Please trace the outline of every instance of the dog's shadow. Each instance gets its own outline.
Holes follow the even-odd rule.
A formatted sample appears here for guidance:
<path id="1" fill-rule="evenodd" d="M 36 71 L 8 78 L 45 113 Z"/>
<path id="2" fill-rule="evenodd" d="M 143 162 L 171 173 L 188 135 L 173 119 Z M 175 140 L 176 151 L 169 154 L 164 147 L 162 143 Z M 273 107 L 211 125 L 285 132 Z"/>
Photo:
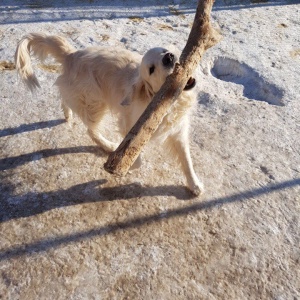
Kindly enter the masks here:
<path id="1" fill-rule="evenodd" d="M 86 153 L 90 153 L 101 157 L 107 154 L 97 146 L 78 146 L 76 147 L 60 148 L 42 149 L 34 152 L 23 154 L 17 156 L 7 157 L 0 159 L 0 171 L 12 169 L 28 163 L 32 161 L 36 161 L 41 159 L 45 159 L 53 156 L 57 156 L 69 154 Z M 21 134 L 27 132 L 54 127 L 66 123 L 64 119 L 56 119 L 58 120 L 53 120 L 37 122 L 29 124 L 21 124 L 20 126 L 16 127 L 7 128 L 0 130 L 0 138 L 8 136 L 12 136 L 17 134 Z"/>
<path id="2" fill-rule="evenodd" d="M 150 186 L 143 186 L 138 183 L 134 183 L 111 187 L 100 187 L 108 181 L 103 179 L 75 185 L 67 189 L 60 189 L 48 192 L 29 192 L 25 194 L 16 196 L 13 195 L 14 187 L 8 183 L 1 183 L 0 190 L 5 191 L 6 197 L 0 201 L 2 208 L 0 212 L 0 223 L 12 219 L 14 219 L 36 215 L 55 208 L 94 202 L 98 202 L 120 200 L 126 200 L 142 198 L 146 198 L 150 199 L 155 196 L 172 196 L 178 199 L 185 200 L 190 199 L 194 196 L 184 186 L 166 185 L 152 187 Z"/>
<path id="3" fill-rule="evenodd" d="M 0 222 L 12 219 L 31 216 L 56 208 L 84 203 L 103 201 L 109 201 L 125 199 L 126 200 L 144 197 L 149 198 L 156 196 L 173 196 L 179 199 L 185 200 L 193 197 L 191 193 L 183 186 L 167 185 L 163 186 L 149 187 L 143 186 L 138 183 L 134 183 L 111 187 L 102 187 L 106 180 L 102 179 L 75 185 L 67 189 L 60 189 L 48 192 L 28 192 L 25 194 L 15 195 L 15 188 L 14 184 L 10 179 L 10 174 L 13 169 L 33 161 L 44 159 L 54 156 L 59 156 L 68 154 L 87 153 L 102 157 L 106 155 L 98 146 L 79 146 L 75 147 L 52 149 L 44 149 L 33 152 L 12 157 L 8 157 L 0 159 L 0 171 L 7 171 L 2 173 L 0 185 L 0 204 L 2 208 L 0 211 Z M 4 129 L 0 131 L 0 137 L 57 126 L 65 122 L 60 119 L 50 121 L 40 122 L 29 124 L 23 124 L 17 127 Z"/>
<path id="4" fill-rule="evenodd" d="M 45 159 L 50 157 L 55 156 L 70 154 L 87 153 L 91 153 L 97 156 L 101 157 L 107 154 L 97 146 L 79 146 L 77 147 L 60 148 L 54 149 L 44 149 L 33 152 L 12 157 L 7 157 L 0 160 L 0 171 L 12 169 L 28 163 L 32 161 L 36 161 L 41 159 Z"/>

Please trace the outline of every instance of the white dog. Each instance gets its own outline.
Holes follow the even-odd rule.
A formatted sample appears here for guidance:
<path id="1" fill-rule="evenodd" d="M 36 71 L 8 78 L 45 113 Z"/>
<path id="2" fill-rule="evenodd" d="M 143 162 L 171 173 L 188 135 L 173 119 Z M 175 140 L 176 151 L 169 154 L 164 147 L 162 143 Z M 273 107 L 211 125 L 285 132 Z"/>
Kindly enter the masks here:
<path id="1" fill-rule="evenodd" d="M 99 132 L 100 123 L 105 113 L 109 110 L 115 114 L 118 118 L 120 132 L 124 137 L 135 123 L 164 82 L 167 76 L 172 73 L 175 63 L 179 60 L 174 54 L 163 48 L 152 48 L 143 57 L 124 49 L 94 47 L 76 51 L 65 39 L 57 36 L 49 36 L 34 33 L 26 35 L 19 43 L 15 55 L 16 67 L 23 80 L 31 90 L 35 89 L 39 84 L 31 65 L 30 52 L 42 61 L 49 55 L 62 65 L 62 73 L 56 81 L 62 98 L 62 106 L 66 120 L 71 120 L 73 111 L 79 116 L 88 129 L 88 133 L 95 143 L 108 152 L 114 151 L 118 145 L 107 139 Z M 195 86 L 195 79 L 190 78 L 184 90 L 168 114 L 164 118 L 154 136 L 163 142 L 174 158 L 178 159 L 187 180 L 188 187 L 195 195 L 199 195 L 203 190 L 203 185 L 194 172 L 190 154 L 188 133 L 189 127 L 190 112 L 196 101 L 191 89 Z M 133 166 L 137 167 L 141 165 L 141 158 L 139 157 Z"/>

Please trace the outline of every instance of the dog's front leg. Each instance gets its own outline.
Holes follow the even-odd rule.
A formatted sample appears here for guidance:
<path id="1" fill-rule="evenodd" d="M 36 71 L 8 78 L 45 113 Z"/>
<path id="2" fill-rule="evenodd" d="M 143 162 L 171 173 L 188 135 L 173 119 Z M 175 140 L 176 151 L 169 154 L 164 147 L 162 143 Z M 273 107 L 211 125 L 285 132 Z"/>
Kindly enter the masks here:
<path id="1" fill-rule="evenodd" d="M 181 167 L 186 177 L 188 186 L 192 193 L 198 196 L 204 191 L 203 183 L 199 180 L 194 170 L 190 153 L 188 134 L 180 132 L 180 133 L 173 135 L 169 136 L 166 141 L 167 145 L 170 149 L 175 157 L 177 157 L 181 165 Z"/>
<path id="2" fill-rule="evenodd" d="M 105 151 L 109 153 L 115 150 L 118 146 L 119 145 L 108 140 L 97 131 L 99 130 L 94 130 L 90 128 L 88 128 L 88 133 L 89 135 L 95 143 Z"/>

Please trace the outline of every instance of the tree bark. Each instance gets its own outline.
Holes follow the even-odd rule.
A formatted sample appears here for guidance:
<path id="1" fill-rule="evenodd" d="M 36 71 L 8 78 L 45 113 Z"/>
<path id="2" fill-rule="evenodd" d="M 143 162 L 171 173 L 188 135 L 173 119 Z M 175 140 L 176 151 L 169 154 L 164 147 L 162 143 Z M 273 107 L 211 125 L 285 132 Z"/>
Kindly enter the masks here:
<path id="1" fill-rule="evenodd" d="M 168 113 L 172 105 L 183 90 L 188 80 L 195 70 L 205 51 L 214 45 L 220 40 L 220 35 L 210 26 L 210 15 L 214 0 L 199 0 L 192 28 L 188 38 L 187 44 L 183 50 L 178 63 L 176 63 L 173 73 L 169 75 L 159 91 L 156 94 L 144 112 L 116 150 L 110 154 L 107 161 L 104 165 L 105 170 L 110 173 L 122 176 L 126 174 L 139 155 L 143 146 L 147 143 L 162 121 L 164 116 Z"/>

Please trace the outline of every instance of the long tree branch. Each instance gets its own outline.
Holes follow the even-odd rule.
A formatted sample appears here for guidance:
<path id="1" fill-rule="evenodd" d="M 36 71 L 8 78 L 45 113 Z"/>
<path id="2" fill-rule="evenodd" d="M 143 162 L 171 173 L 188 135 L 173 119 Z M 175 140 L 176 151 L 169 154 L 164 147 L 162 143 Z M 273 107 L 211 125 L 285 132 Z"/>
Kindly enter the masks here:
<path id="1" fill-rule="evenodd" d="M 189 35 L 187 43 L 181 54 L 179 61 L 175 66 L 173 73 L 169 75 L 161 88 L 156 94 L 144 112 L 116 150 L 110 154 L 107 161 L 104 165 L 105 170 L 111 173 L 122 176 L 126 174 L 139 155 L 143 146 L 147 143 L 162 121 L 164 116 L 167 114 L 171 107 L 183 90 L 189 79 L 198 65 L 205 51 L 214 45 L 220 40 L 220 35 L 210 26 L 210 15 L 214 0 L 199 0 L 195 17 L 191 31 Z"/>

